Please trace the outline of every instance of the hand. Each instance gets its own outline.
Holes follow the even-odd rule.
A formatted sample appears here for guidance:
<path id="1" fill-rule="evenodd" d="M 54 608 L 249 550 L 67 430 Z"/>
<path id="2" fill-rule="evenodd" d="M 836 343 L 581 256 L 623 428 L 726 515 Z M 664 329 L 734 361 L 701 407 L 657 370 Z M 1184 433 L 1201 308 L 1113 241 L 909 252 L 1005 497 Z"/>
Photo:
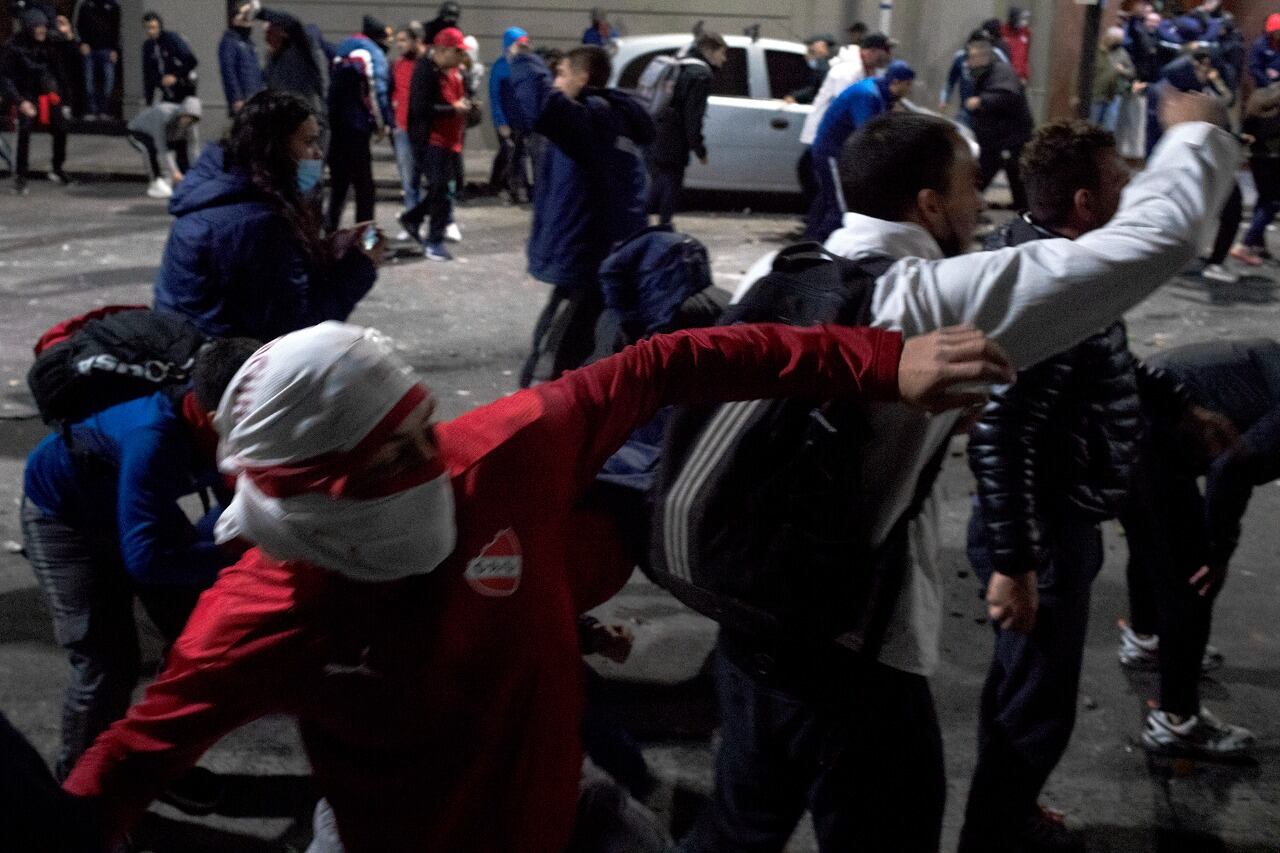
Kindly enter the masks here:
<path id="1" fill-rule="evenodd" d="M 1228 126 L 1226 109 L 1223 104 L 1211 96 L 1196 92 L 1180 92 L 1167 87 L 1160 98 L 1159 115 L 1162 126 L 1169 129 L 1179 124 L 1193 122 L 1207 122 L 1223 128 Z"/>
<path id="2" fill-rule="evenodd" d="M 185 177 L 183 173 L 179 170 L 174 170 L 171 175 L 171 183 L 175 185 L 181 182 Z"/>
<path id="3" fill-rule="evenodd" d="M 55 21 L 55 30 L 65 38 L 70 39 L 74 38 L 74 31 L 68 18 L 62 15 L 57 15 Z"/>
<path id="4" fill-rule="evenodd" d="M 112 50 L 109 53 L 109 62 L 113 64 L 118 63 L 119 59 L 119 55 L 118 51 Z"/>
<path id="5" fill-rule="evenodd" d="M 1220 455 L 1235 448 L 1240 442 L 1240 434 L 1234 423 L 1223 414 L 1192 403 L 1184 413 L 1179 425 L 1180 429 L 1195 441 L 1204 451 L 1208 460 L 1216 459 Z"/>
<path id="6" fill-rule="evenodd" d="M 791 105 L 796 103 L 796 99 L 790 95 L 785 95 L 782 99 L 786 104 Z"/>
<path id="7" fill-rule="evenodd" d="M 964 101 L 965 107 L 969 112 L 978 111 L 982 105 L 981 98 L 978 96 L 971 96 Z"/>
<path id="8" fill-rule="evenodd" d="M 998 572 L 993 573 L 987 589 L 986 601 L 990 619 L 1003 630 L 1025 633 L 1030 633 L 1034 629 L 1038 607 L 1037 572 L 1031 571 L 1017 576 L 1008 576 Z"/>
<path id="9" fill-rule="evenodd" d="M 35 118 L 39 112 L 36 107 L 31 101 L 24 101 L 20 103 L 18 108 L 20 113 L 27 118 Z"/>
<path id="10" fill-rule="evenodd" d="M 630 628 L 621 624 L 612 624 L 598 623 L 592 626 L 588 643 L 591 651 L 617 663 L 622 664 L 628 659 L 634 644 L 634 636 Z"/>
<path id="11" fill-rule="evenodd" d="M 89 44 L 82 42 L 80 45 L 80 53 L 84 56 L 89 56 L 92 52 L 92 48 Z"/>
<path id="12" fill-rule="evenodd" d="M 1207 73 L 1208 80 L 1213 81 L 1217 81 L 1220 77 L 1220 73 L 1215 69 L 1210 69 Z"/>
<path id="13" fill-rule="evenodd" d="M 1239 135 L 1242 142 L 1246 145 L 1253 146 L 1257 141 L 1256 136 L 1246 133 L 1242 133 Z"/>
<path id="14" fill-rule="evenodd" d="M 469 111 L 470 107 L 470 102 L 468 98 L 463 98 L 453 103 L 452 105 L 456 112 L 465 113 Z"/>
<path id="15" fill-rule="evenodd" d="M 383 262 L 385 257 L 386 241 L 385 234 L 377 228 L 377 241 L 372 249 L 366 249 L 363 240 L 363 236 L 366 229 L 374 223 L 371 222 L 362 222 L 355 225 L 352 230 L 357 234 L 356 247 L 376 266 L 380 266 Z"/>
<path id="16" fill-rule="evenodd" d="M 161 85 L 166 88 L 170 88 L 176 85 L 177 81 L 177 77 L 172 74 L 164 74 L 161 79 Z"/>
<path id="17" fill-rule="evenodd" d="M 239 112 L 244 107 L 245 101 L 243 100 L 236 100 L 231 105 L 231 112 L 234 114 Z"/>
<path id="18" fill-rule="evenodd" d="M 1268 78 L 1273 80 L 1280 79 L 1280 70 L 1272 68 L 1268 68 L 1266 72 Z"/>
<path id="19" fill-rule="evenodd" d="M 1188 580 L 1188 584 L 1195 588 L 1201 597 L 1208 597 L 1218 591 L 1226 580 L 1227 566 L 1215 567 L 1205 564 Z"/>
<path id="20" fill-rule="evenodd" d="M 511 128 L 506 125 L 502 125 L 497 128 L 497 132 L 500 137 L 504 139 L 510 138 L 511 134 Z"/>
<path id="21" fill-rule="evenodd" d="M 1007 355 L 997 343 L 988 339 L 983 332 L 969 327 L 959 326 L 945 328 L 934 332 L 909 338 L 905 341 L 899 365 L 899 389 L 902 400 L 910 405 L 936 413 L 952 409 L 984 405 L 990 395 L 985 391 L 963 385 L 1006 384 L 1014 381 L 1015 374 Z"/>
<path id="22" fill-rule="evenodd" d="M 1148 88 L 1149 84 L 1143 81 L 1135 81 L 1132 85 L 1132 91 L 1136 94 L 1141 94 Z"/>

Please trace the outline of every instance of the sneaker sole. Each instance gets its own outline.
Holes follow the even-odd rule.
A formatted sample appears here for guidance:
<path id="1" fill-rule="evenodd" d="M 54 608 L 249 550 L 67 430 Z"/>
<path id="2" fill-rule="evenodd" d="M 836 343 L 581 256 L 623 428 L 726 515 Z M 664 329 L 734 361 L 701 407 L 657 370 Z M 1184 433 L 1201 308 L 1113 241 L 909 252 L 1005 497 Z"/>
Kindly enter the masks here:
<path id="1" fill-rule="evenodd" d="M 1141 745 L 1148 754 L 1159 757 L 1187 759 L 1225 763 L 1238 763 L 1248 760 L 1253 747 L 1248 747 L 1235 751 L 1228 752 L 1218 751 L 1209 751 L 1194 747 L 1190 747 L 1179 744 L 1168 744 L 1155 741 L 1144 731 L 1140 738 Z"/>

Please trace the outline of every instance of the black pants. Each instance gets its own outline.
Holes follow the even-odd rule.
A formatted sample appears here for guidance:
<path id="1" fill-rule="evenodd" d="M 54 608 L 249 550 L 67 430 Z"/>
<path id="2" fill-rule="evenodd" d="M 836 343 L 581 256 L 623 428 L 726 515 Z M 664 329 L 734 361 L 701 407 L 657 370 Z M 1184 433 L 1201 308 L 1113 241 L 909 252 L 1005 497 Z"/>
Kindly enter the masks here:
<path id="1" fill-rule="evenodd" d="M 648 190 L 647 213 L 657 215 L 661 224 L 670 224 L 677 209 L 683 184 L 686 167 L 655 163 L 650 164 L 649 172 L 650 182 Z"/>
<path id="2" fill-rule="evenodd" d="M 375 190 L 372 172 L 371 135 L 335 126 L 329 146 L 330 196 L 326 225 L 328 231 L 336 231 L 339 225 L 349 189 L 354 185 L 356 210 L 355 219 L 356 223 L 372 221 L 375 215 Z"/>
<path id="3" fill-rule="evenodd" d="M 1225 260 L 1231 247 L 1234 242 L 1243 218 L 1243 201 L 1242 192 L 1236 184 L 1226 202 L 1220 216 L 1219 226 L 1208 263 L 1219 264 Z"/>
<path id="4" fill-rule="evenodd" d="M 1160 705 L 1164 711 L 1184 716 L 1199 713 L 1201 663 L 1210 634 L 1214 596 L 1201 597 L 1187 581 L 1207 562 L 1208 547 L 1204 534 L 1204 503 L 1193 473 L 1187 470 L 1177 444 L 1160 432 L 1144 443 L 1133 484 L 1131 505 L 1121 518 L 1129 548 L 1128 579 L 1131 626 L 1141 634 L 1159 634 Z"/>
<path id="5" fill-rule="evenodd" d="M 166 177 L 159 161 L 159 155 L 152 137 L 148 134 L 133 131 L 129 131 L 129 137 L 131 144 L 147 158 L 149 175 L 152 180 L 162 177 Z M 190 168 L 188 142 L 182 141 L 169 143 L 169 149 L 174 152 L 178 168 L 184 175 Z"/>
<path id="6" fill-rule="evenodd" d="M 27 555 L 52 612 L 55 638 L 67 652 L 72 674 L 62 707 L 62 742 L 54 773 L 61 782 L 98 735 L 127 711 L 140 670 L 140 651 L 132 601 L 136 595 L 168 644 L 179 636 L 201 591 L 194 587 L 176 586 L 135 587 L 120 560 L 118 539 L 112 531 L 83 529 L 48 515 L 25 500 L 20 513 Z"/>
<path id="7" fill-rule="evenodd" d="M 535 323 L 531 352 L 522 368 L 519 387 L 526 388 L 535 382 L 553 380 L 566 371 L 582 366 L 592 354 L 595 348 L 594 334 L 596 322 L 603 310 L 603 301 L 595 281 L 576 287 L 554 287 L 548 302 Z"/>
<path id="8" fill-rule="evenodd" d="M 825 853 L 863 851 L 875 853 L 937 853 L 946 796 L 941 737 L 926 678 L 842 654 L 822 663 L 810 658 L 799 663 L 809 671 L 801 676 L 780 658 L 766 656 L 722 632 L 714 670 L 721 715 L 721 743 L 716 762 L 716 785 L 713 801 L 678 848 L 685 853 L 775 853 L 782 851 L 806 808 L 812 813 L 819 849 Z"/>
<path id="9" fill-rule="evenodd" d="M 1020 850 L 1018 835 L 1035 812 L 1040 791 L 1068 745 L 1075 724 L 1078 688 L 1088 623 L 1091 586 L 1103 563 L 1102 537 L 1097 524 L 1061 514 L 1046 520 L 1045 533 L 1051 562 L 1038 578 L 1040 604 L 1034 629 L 1029 635 L 995 628 L 995 649 L 980 703 L 977 760 L 969 795 L 959 849 L 962 853 L 1015 853 Z M 978 577 L 986 584 L 993 572 L 982 515 L 976 504 L 969 525 L 968 555 Z"/>
<path id="10" fill-rule="evenodd" d="M 1027 204 L 1026 195 L 1020 172 L 1020 159 L 1024 144 L 1020 144 L 1015 147 L 1002 149 L 994 145 L 982 145 L 979 161 L 980 174 L 979 183 L 980 190 L 985 191 L 995 177 L 1001 170 L 1005 171 L 1010 187 L 1014 208 L 1021 211 L 1026 209 Z"/>
<path id="11" fill-rule="evenodd" d="M 52 108 L 50 112 L 50 124 L 48 129 L 52 137 L 52 147 L 51 170 L 55 172 L 61 171 L 66 159 L 67 128 L 60 108 Z M 30 137 L 35 125 L 35 120 L 19 113 L 17 121 L 17 143 L 15 177 L 19 180 L 25 180 L 28 174 L 29 164 Z"/>
<path id="12" fill-rule="evenodd" d="M 425 242 L 438 243 L 443 241 L 445 230 L 452 217 L 452 196 L 450 187 L 455 175 L 455 161 L 459 156 L 448 149 L 432 145 L 415 148 L 415 161 L 427 184 L 427 190 L 420 203 L 404 214 L 404 220 L 412 234 L 429 217 L 429 231 Z"/>
<path id="13" fill-rule="evenodd" d="M 819 190 L 814 173 L 811 146 L 805 146 L 805 150 L 797 161 L 796 170 L 801 193 L 801 199 L 806 211 L 811 208 Z"/>
<path id="14" fill-rule="evenodd" d="M 86 799 L 69 795 L 61 789 L 49 772 L 41 756 L 4 716 L 0 714 L 0 801 L 5 803 L 5 818 L 0 823 L 0 850 L 46 851 L 50 853 L 80 853 L 101 848 L 101 839 L 95 829 L 97 821 L 94 804 Z"/>
<path id="15" fill-rule="evenodd" d="M 513 203 L 530 200 L 531 196 L 529 171 L 530 159 L 525 133 L 512 129 L 509 137 L 498 136 L 499 149 L 494 159 L 490 179 L 490 189 L 495 192 L 506 191 Z"/>

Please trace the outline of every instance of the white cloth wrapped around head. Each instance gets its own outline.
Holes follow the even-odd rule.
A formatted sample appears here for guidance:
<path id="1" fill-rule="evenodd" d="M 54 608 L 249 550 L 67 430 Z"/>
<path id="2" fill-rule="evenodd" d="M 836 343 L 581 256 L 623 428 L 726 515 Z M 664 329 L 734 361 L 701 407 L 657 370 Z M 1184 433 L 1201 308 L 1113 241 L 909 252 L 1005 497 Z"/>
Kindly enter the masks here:
<path id="1" fill-rule="evenodd" d="M 395 353 L 392 341 L 376 331 L 344 323 L 328 322 L 275 339 L 258 350 L 239 370 L 225 392 L 213 421 L 220 435 L 219 470 L 236 477 L 236 495 L 218 522 L 215 535 L 220 543 L 242 537 L 276 559 L 305 561 L 361 581 L 387 581 L 432 571 L 452 552 L 456 538 L 452 486 L 438 459 L 427 463 L 372 495 L 350 496 L 348 481 L 413 412 L 430 403 L 430 391 Z"/>

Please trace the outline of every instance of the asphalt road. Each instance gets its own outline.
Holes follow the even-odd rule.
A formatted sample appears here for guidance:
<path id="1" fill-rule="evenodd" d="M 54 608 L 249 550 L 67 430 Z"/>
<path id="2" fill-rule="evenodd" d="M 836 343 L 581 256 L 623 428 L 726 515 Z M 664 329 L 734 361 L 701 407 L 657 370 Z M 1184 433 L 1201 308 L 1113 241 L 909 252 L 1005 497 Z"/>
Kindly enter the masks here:
<path id="1" fill-rule="evenodd" d="M 1206 701 L 1221 717 L 1253 728 L 1261 739 L 1256 762 L 1239 766 L 1148 761 L 1136 740 L 1146 703 L 1156 690 L 1152 677 L 1126 675 L 1116 664 L 1116 619 L 1126 611 L 1123 537 L 1108 525 L 1106 566 L 1096 585 L 1076 737 L 1044 795 L 1087 834 L 1091 852 L 1280 851 L 1280 628 L 1280 482 L 1256 490 L 1229 585 L 1220 600 L 1214 638 L 1228 663 L 1205 684 Z M 24 456 L 43 433 L 23 386 L 32 342 L 50 324 L 100 304 L 146 303 L 170 222 L 162 204 L 144 198 L 137 182 L 84 183 L 64 190 L 36 181 L 26 199 L 0 194 L 0 541 L 20 541 L 17 519 Z M 457 213 L 465 238 L 454 264 L 430 264 L 409 255 L 387 263 L 376 287 L 351 318 L 390 333 L 439 394 L 445 419 L 510 392 L 546 289 L 523 275 L 527 211 L 491 202 L 472 202 Z M 639 579 L 605 610 L 632 625 L 638 635 L 637 652 L 625 667 L 598 666 L 610 677 L 609 699 L 645 739 L 648 755 L 670 787 L 704 792 L 710 783 L 712 710 L 699 674 L 714 628 Z M 304 848 L 309 834 L 307 765 L 289 721 L 272 718 L 256 722 L 218 743 L 202 763 L 233 776 L 221 814 L 198 821 L 158 805 L 140 835 L 141 849 L 159 851 L 276 851 Z M 943 556 L 952 573 L 943 643 L 945 664 L 933 684 L 947 747 L 949 801 L 944 849 L 953 847 L 972 766 L 976 703 L 991 647 L 990 630 L 962 549 L 972 483 L 957 441 L 943 475 Z M 5 549 L 0 555 L 0 707 L 48 758 L 54 753 L 65 666 L 25 559 Z M 1270 267 L 1234 286 L 1209 289 L 1198 278 L 1177 278 L 1129 314 L 1131 338 L 1138 353 L 1219 337 L 1280 336 L 1280 268 Z M 721 210 L 680 216 L 677 224 L 709 245 L 717 283 L 730 289 L 761 252 L 779 245 L 794 223 L 787 215 Z M 397 205 L 387 193 L 378 218 L 390 227 Z M 803 827 L 790 849 L 813 850 L 811 837 Z"/>

